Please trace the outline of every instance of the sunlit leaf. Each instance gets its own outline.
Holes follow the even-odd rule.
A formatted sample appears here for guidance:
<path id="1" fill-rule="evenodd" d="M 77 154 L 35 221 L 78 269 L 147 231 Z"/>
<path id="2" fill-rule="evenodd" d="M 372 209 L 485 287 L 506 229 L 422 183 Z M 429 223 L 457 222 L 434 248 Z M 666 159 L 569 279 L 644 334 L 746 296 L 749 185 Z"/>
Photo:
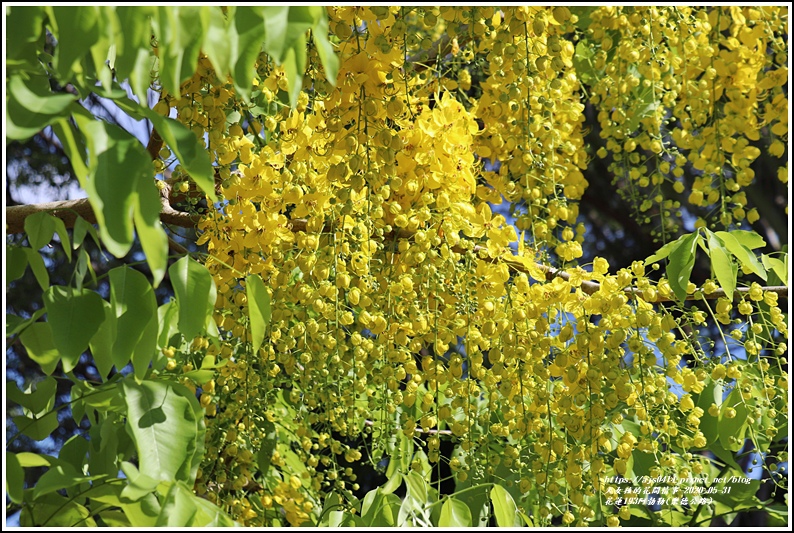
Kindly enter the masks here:
<path id="1" fill-rule="evenodd" d="M 78 291 L 71 288 L 59 286 L 52 286 L 44 293 L 44 303 L 47 310 L 48 322 L 52 330 L 53 341 L 61 354 L 65 372 L 70 372 L 76 365 L 80 356 L 87 348 L 90 340 L 97 331 L 104 320 L 105 316 L 104 308 L 101 297 L 97 293 L 87 290 Z"/>
<path id="2" fill-rule="evenodd" d="M 715 233 L 722 241 L 730 252 L 739 262 L 742 266 L 749 269 L 765 281 L 767 278 L 766 271 L 752 250 L 740 242 L 732 232 L 719 231 Z M 743 240 L 748 240 L 746 234 Z"/>
<path id="3" fill-rule="evenodd" d="M 21 503 L 23 500 L 24 478 L 24 471 L 15 453 L 5 452 L 5 475 L 6 491 L 10 500 L 15 503 Z"/>
<path id="4" fill-rule="evenodd" d="M 24 249 L 16 246 L 10 246 L 6 245 L 5 266 L 6 264 L 6 283 L 9 283 L 18 279 L 23 276 L 28 264 L 27 259 L 27 255 Z"/>
<path id="5" fill-rule="evenodd" d="M 58 42 L 55 51 L 55 64 L 60 80 L 64 82 L 71 80 L 74 76 L 73 70 L 77 62 L 85 56 L 99 37 L 100 32 L 98 10 L 97 6 L 60 6 L 56 5 L 51 8 L 54 19 L 53 33 Z"/>
<path id="6" fill-rule="evenodd" d="M 45 322 L 34 322 L 20 334 L 20 340 L 27 351 L 29 357 L 37 363 L 45 374 L 51 375 L 54 371 L 60 358 L 60 354 L 54 343 L 51 329 L 49 323 Z"/>
<path id="7" fill-rule="evenodd" d="M 438 524 L 439 527 L 472 527 L 472 522 L 471 511 L 466 504 L 458 500 L 453 496 L 448 496 L 442 505 L 440 518 Z"/>
<path id="8" fill-rule="evenodd" d="M 666 271 L 669 283 L 676 297 L 681 301 L 686 299 L 688 285 L 695 260 L 695 255 L 699 234 L 695 232 L 684 237 L 681 241 L 680 245 L 676 247 L 670 252 L 668 265 Z"/>
<path id="9" fill-rule="evenodd" d="M 499 485 L 494 485 L 491 489 L 490 494 L 491 502 L 493 506 L 496 522 L 499 527 L 512 527 L 520 525 L 520 518 L 517 513 L 517 508 L 513 498 L 508 491 Z"/>
<path id="10" fill-rule="evenodd" d="M 712 270 L 720 285 L 725 292 L 729 300 L 733 300 L 733 296 L 736 286 L 738 271 L 738 266 L 735 262 L 731 261 L 731 256 L 721 240 L 713 233 L 709 231 L 707 234 L 708 238 L 709 252 Z"/>
<path id="11" fill-rule="evenodd" d="M 51 411 L 37 418 L 28 416 L 16 416 L 12 419 L 14 424 L 20 432 L 35 440 L 40 441 L 48 438 L 53 431 L 58 428 L 59 424 L 56 411 Z"/>
<path id="12" fill-rule="evenodd" d="M 270 295 L 263 282 L 260 275 L 249 275 L 246 279 L 246 291 L 252 339 L 252 349 L 255 354 L 263 343 L 266 331 L 270 322 L 271 314 L 271 308 Z"/>
<path id="13" fill-rule="evenodd" d="M 26 255 L 28 264 L 29 264 L 40 287 L 45 291 L 49 288 L 49 273 L 45 265 L 41 254 L 37 251 L 27 247 L 22 248 Z"/>
<path id="14" fill-rule="evenodd" d="M 207 322 L 212 319 L 212 313 L 216 299 L 216 287 L 211 275 L 205 267 L 189 257 L 184 257 L 172 265 L 168 270 L 172 286 L 173 286 L 179 311 L 178 317 L 179 330 L 187 339 L 191 339 L 205 330 Z"/>
<path id="15" fill-rule="evenodd" d="M 128 411 L 127 427 L 137 446 L 140 472 L 154 479 L 163 481 L 180 480 L 193 483 L 203 448 L 204 428 L 203 411 L 195 398 L 184 387 L 164 381 L 144 381 L 140 384 L 126 380 L 122 383 Z"/>

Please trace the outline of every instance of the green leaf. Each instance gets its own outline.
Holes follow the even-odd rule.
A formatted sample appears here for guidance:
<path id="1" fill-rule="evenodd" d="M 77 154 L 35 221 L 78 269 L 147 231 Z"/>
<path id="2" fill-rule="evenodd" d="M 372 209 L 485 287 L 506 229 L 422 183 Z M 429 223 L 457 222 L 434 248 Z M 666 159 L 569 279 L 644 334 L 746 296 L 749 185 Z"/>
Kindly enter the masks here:
<path id="1" fill-rule="evenodd" d="M 535 525 L 529 516 L 528 516 L 524 513 L 519 511 L 519 514 L 521 518 L 526 525 L 526 526 L 534 529 Z"/>
<path id="2" fill-rule="evenodd" d="M 251 274 L 246 279 L 246 293 L 247 297 L 252 339 L 252 349 L 255 354 L 262 345 L 271 317 L 271 306 L 270 295 L 260 276 L 256 274 Z"/>
<path id="3" fill-rule="evenodd" d="M 116 11 L 115 6 L 99 6 L 97 12 L 99 33 L 90 50 L 90 54 L 96 79 L 101 82 L 101 87 L 106 91 L 111 91 L 113 82 L 114 74 L 113 68 L 115 63 L 116 51 L 116 38 L 122 31 Z M 91 64 L 86 62 L 87 66 Z"/>
<path id="4" fill-rule="evenodd" d="M 393 527 L 397 525 L 399 512 L 401 504 L 401 500 L 394 494 L 381 492 L 383 496 L 378 507 L 373 511 L 371 527 Z"/>
<path id="5" fill-rule="evenodd" d="M 75 64 L 87 54 L 94 43 L 98 40 L 100 29 L 98 25 L 98 10 L 96 6 L 55 6 L 51 8 L 54 16 L 54 24 L 53 33 L 58 42 L 55 51 L 55 65 L 60 81 L 65 82 L 73 80 Z"/>
<path id="6" fill-rule="evenodd" d="M 683 240 L 686 236 L 682 236 L 674 241 L 669 242 L 664 245 L 654 254 L 645 259 L 644 263 L 647 266 L 658 261 L 667 257 L 676 249 L 682 244 Z"/>
<path id="7" fill-rule="evenodd" d="M 470 478 L 463 482 L 455 481 L 456 498 L 466 504 L 471 514 L 472 520 L 472 524 L 476 527 L 484 526 L 488 525 L 488 520 L 491 515 L 490 494 L 489 496 L 488 485 L 475 485 L 472 479 Z"/>
<path id="8" fill-rule="evenodd" d="M 18 76 L 12 76 L 9 82 L 9 91 L 13 91 L 13 95 L 23 107 L 31 112 L 51 116 L 62 116 L 77 99 L 75 95 L 64 93 L 54 94 L 51 89 L 48 78 L 42 75 L 35 75 L 25 80 Z"/>
<path id="9" fill-rule="evenodd" d="M 6 245 L 6 282 L 7 284 L 20 278 L 24 275 L 28 263 L 26 253 L 23 247 L 11 246 Z"/>
<path id="10" fill-rule="evenodd" d="M 180 96 L 180 84 L 194 74 L 197 64 L 200 47 L 206 24 L 206 20 L 198 6 L 160 6 L 158 10 L 154 30 L 154 34 L 158 43 L 159 71 L 161 84 L 171 95 Z"/>
<path id="11" fill-rule="evenodd" d="M 60 358 L 60 354 L 55 345 L 49 323 L 45 322 L 35 322 L 25 329 L 20 336 L 20 340 L 27 351 L 29 357 L 37 363 L 45 374 L 49 376 L 53 373 Z"/>
<path id="12" fill-rule="evenodd" d="M 136 379 L 141 380 L 146 376 L 156 352 L 156 344 L 158 329 L 158 324 L 156 318 L 156 313 L 152 313 L 152 317 L 149 321 L 141 336 L 141 340 L 135 347 L 132 356 L 132 362 Z"/>
<path id="13" fill-rule="evenodd" d="M 712 495 L 714 500 L 725 504 L 736 510 L 743 508 L 754 508 L 760 506 L 760 502 L 756 497 L 761 481 L 757 479 L 748 478 L 745 474 L 736 472 L 729 477 L 734 477 L 747 482 L 737 482 L 739 481 L 721 483 L 717 485 L 717 492 Z M 723 488 L 730 491 L 723 493 Z"/>
<path id="14" fill-rule="evenodd" d="M 260 6 L 240 5 L 235 9 L 234 20 L 234 30 L 237 36 L 237 58 L 233 68 L 233 79 L 236 92 L 247 101 L 249 100 L 255 71 L 254 67 L 259 54 L 262 50 L 263 38 L 262 30 L 264 22 L 262 12 L 265 8 Z"/>
<path id="15" fill-rule="evenodd" d="M 43 259 L 38 251 L 27 247 L 22 248 L 26 254 L 28 262 L 40 287 L 45 291 L 49 288 L 49 275 Z"/>
<path id="16" fill-rule="evenodd" d="M 106 380 L 114 365 L 113 350 L 114 339 L 116 339 L 116 331 L 117 325 L 116 316 L 110 303 L 103 300 L 105 319 L 102 323 L 97 331 L 92 337 L 89 342 L 89 347 L 97 370 L 102 379 Z M 124 365 L 116 367 L 120 370 Z"/>
<path id="17" fill-rule="evenodd" d="M 583 83 L 590 84 L 596 81 L 604 73 L 594 68 L 594 52 L 592 47 L 585 43 L 585 41 L 580 41 L 576 46 L 575 52 L 572 59 L 574 67 L 579 78 Z"/>
<path id="18" fill-rule="evenodd" d="M 34 418 L 26 416 L 17 416 L 13 417 L 13 421 L 20 432 L 35 440 L 40 441 L 46 439 L 59 425 L 56 411 L 50 411 L 39 418 Z"/>
<path id="19" fill-rule="evenodd" d="M 58 235 L 62 245 L 63 250 L 66 254 L 68 262 L 71 262 L 72 253 L 72 249 L 70 243 L 68 232 L 64 223 L 62 219 L 56 217 L 52 217 L 55 226 L 55 230 Z"/>
<path id="20" fill-rule="evenodd" d="M 315 47 L 324 69 L 326 78 L 328 82 L 335 86 L 339 68 L 339 59 L 335 53 L 334 49 L 328 38 L 329 25 L 328 24 L 327 13 L 323 11 L 322 15 L 318 19 L 312 30 L 312 35 Z"/>
<path id="21" fill-rule="evenodd" d="M 138 236 L 152 274 L 154 287 L 158 287 L 165 274 L 168 260 L 168 238 L 160 222 L 160 212 L 162 208 L 158 192 L 147 180 L 138 180 L 137 189 L 138 202 L 134 204 L 134 211 L 133 218 Z"/>
<path id="22" fill-rule="evenodd" d="M 763 254 L 761 259 L 763 265 L 766 269 L 767 272 L 772 271 L 777 278 L 779 279 L 781 284 L 788 285 L 787 254 L 783 256 L 786 261 Z"/>
<path id="23" fill-rule="evenodd" d="M 46 467 L 60 463 L 57 458 L 47 455 L 29 452 L 21 452 L 16 455 L 18 461 L 23 468 L 42 467 Z"/>
<path id="24" fill-rule="evenodd" d="M 24 506 L 20 515 L 20 526 L 25 527 L 37 526 L 56 527 L 96 527 L 96 523 L 88 509 L 72 500 L 58 494 L 52 493 L 44 495 L 38 499 Z"/>
<path id="25" fill-rule="evenodd" d="M 130 527 L 132 526 L 129 520 L 123 512 L 110 510 L 101 512 L 97 515 L 105 527 L 117 528 Z"/>
<path id="26" fill-rule="evenodd" d="M 89 449 L 89 443 L 83 435 L 73 435 L 62 447 L 58 454 L 58 459 L 63 462 L 66 467 L 72 469 L 75 473 L 82 472 Z"/>
<path id="27" fill-rule="evenodd" d="M 57 382 L 53 377 L 48 377 L 43 380 L 31 383 L 25 392 L 21 391 L 13 380 L 6 381 L 6 393 L 8 399 L 23 407 L 35 415 L 40 415 L 51 410 L 54 405 L 57 388 Z"/>
<path id="28" fill-rule="evenodd" d="M 134 224 L 157 285 L 164 274 L 167 258 L 167 238 L 159 220 L 160 202 L 153 178 L 153 167 L 143 147 L 137 139 L 118 127 L 96 120 L 91 116 L 79 111 L 73 116 L 87 137 L 89 151 L 92 155 L 89 167 L 82 162 L 84 155 L 68 122 L 59 124 L 55 131 L 63 143 L 82 186 L 89 194 L 89 198 L 98 222 L 102 239 L 109 251 L 117 257 L 125 255 L 132 245 L 133 229 Z"/>
<path id="29" fill-rule="evenodd" d="M 734 237 L 739 243 L 751 250 L 766 246 L 766 241 L 757 232 L 742 230 L 733 230 L 728 233 Z"/>
<path id="30" fill-rule="evenodd" d="M 158 323 L 160 327 L 158 335 L 157 347 L 162 349 L 169 346 L 169 341 L 172 336 L 179 333 L 177 320 L 178 312 L 178 305 L 172 300 L 158 307 Z"/>
<path id="31" fill-rule="evenodd" d="M 6 487 L 7 495 L 12 502 L 19 504 L 23 502 L 24 478 L 24 471 L 18 459 L 16 454 L 6 451 L 5 453 Z"/>
<path id="32" fill-rule="evenodd" d="M 684 237 L 680 245 L 670 252 L 668 265 L 666 271 L 669 283 L 676 297 L 681 301 L 686 300 L 687 288 L 695 260 L 695 253 L 699 237 L 699 233 L 695 232 Z"/>
<path id="33" fill-rule="evenodd" d="M 744 444 L 744 436 L 747 428 L 749 413 L 738 389 L 733 389 L 721 406 L 719 432 L 719 442 L 724 449 L 735 452 L 741 449 Z M 726 414 L 729 408 L 735 409 L 735 416 L 729 419 Z"/>
<path id="34" fill-rule="evenodd" d="M 11 314 L 6 314 L 6 337 L 7 339 L 16 334 L 17 332 L 22 330 L 29 326 L 31 322 L 19 316 Z"/>
<path id="35" fill-rule="evenodd" d="M 742 471 L 742 468 L 738 464 L 735 459 L 733 452 L 722 447 L 719 440 L 718 440 L 709 445 L 708 450 L 712 453 L 723 462 L 723 463 L 732 467 L 737 471 Z"/>
<path id="36" fill-rule="evenodd" d="M 28 240 L 32 249 L 38 250 L 49 244 L 52 239 L 55 229 L 54 217 L 45 212 L 37 212 L 25 218 L 24 225 L 25 231 L 28 237 Z"/>
<path id="37" fill-rule="evenodd" d="M 110 300 L 116 323 L 115 329 L 116 333 L 112 348 L 112 360 L 118 370 L 123 368 L 130 360 L 137 347 L 143 344 L 149 353 L 149 359 L 142 364 L 147 368 L 156 345 L 157 317 L 157 308 L 156 299 L 152 287 L 144 275 L 137 271 L 126 266 L 113 268 L 109 273 L 110 289 Z M 151 323 L 155 327 L 152 335 Z"/>
<path id="38" fill-rule="evenodd" d="M 156 526 L 181 527 L 230 527 L 235 525 L 232 519 L 219 508 L 208 501 L 195 495 L 191 489 L 182 482 L 172 484 L 162 504 L 162 508 L 156 522 Z"/>
<path id="39" fill-rule="evenodd" d="M 720 239 L 713 232 L 707 231 L 708 238 L 709 252 L 712 270 L 720 285 L 726 293 L 728 299 L 732 301 L 737 282 L 738 268 L 737 264 L 731 261 L 729 253 Z"/>
<path id="40" fill-rule="evenodd" d="M 418 503 L 422 505 L 427 501 L 427 484 L 424 478 L 418 473 L 414 471 L 411 471 L 406 474 L 402 474 L 406 484 L 408 496 L 414 499 Z"/>
<path id="41" fill-rule="evenodd" d="M 383 496 L 378 487 L 367 493 L 363 499 L 360 514 L 367 524 L 371 521 L 367 518 L 371 518 L 374 514 Z"/>
<path id="42" fill-rule="evenodd" d="M 579 17 L 575 27 L 583 32 L 586 32 L 591 22 L 591 16 L 592 12 L 599 8 L 597 6 L 577 5 L 579 6 L 571 6 L 570 9 L 571 14 L 574 14 Z"/>
<path id="43" fill-rule="evenodd" d="M 283 66 L 288 85 L 288 90 L 290 105 L 294 108 L 297 103 L 297 100 L 302 88 L 303 78 L 306 62 L 306 38 L 303 34 L 298 39 L 293 48 L 288 49 L 283 61 Z"/>
<path id="44" fill-rule="evenodd" d="M 442 506 L 440 518 L 438 524 L 439 527 L 472 527 L 472 522 L 471 511 L 467 505 L 451 496 L 448 496 L 445 500 Z"/>
<path id="45" fill-rule="evenodd" d="M 397 523 L 398 515 L 401 502 L 395 495 L 388 493 L 384 493 L 380 487 L 367 492 L 362 502 L 361 513 L 361 517 L 364 523 L 369 527 L 394 527 Z"/>
<path id="46" fill-rule="evenodd" d="M 191 258 L 186 256 L 173 264 L 168 270 L 171 282 L 174 289 L 177 304 L 179 308 L 178 322 L 180 331 L 187 339 L 191 339 L 204 331 L 209 320 L 212 320 L 212 314 L 216 299 L 216 288 L 211 275 L 206 268 Z"/>
<path id="47" fill-rule="evenodd" d="M 137 501 L 154 492 L 160 482 L 159 480 L 142 473 L 131 463 L 122 460 L 121 469 L 129 482 L 122 490 L 120 495 L 123 500 L 128 501 Z"/>
<path id="48" fill-rule="evenodd" d="M 75 172 L 80 180 L 81 185 L 87 192 L 99 225 L 101 238 L 109 252 L 118 257 L 122 257 L 129 251 L 133 240 L 133 221 L 139 222 L 135 215 L 139 202 L 139 180 L 147 181 L 150 188 L 155 189 L 152 164 L 144 148 L 137 139 L 118 127 L 80 113 L 73 116 L 86 138 L 88 151 L 91 155 L 87 169 L 84 175 L 75 166 Z M 77 154 L 73 153 L 70 158 L 73 164 Z M 162 231 L 162 227 L 154 226 Z"/>
<path id="49" fill-rule="evenodd" d="M 238 38 L 234 21 L 235 6 L 230 6 L 225 16 L 218 6 L 206 6 L 202 8 L 207 12 L 206 18 L 209 24 L 203 37 L 202 47 L 212 64 L 219 79 L 225 81 L 232 71 L 233 64 L 237 50 L 237 42 Z"/>
<path id="50" fill-rule="evenodd" d="M 380 487 L 381 491 L 385 494 L 391 494 L 402 485 L 402 477 L 398 470 L 394 467 L 398 461 L 396 458 L 392 457 L 389 461 L 389 468 L 387 468 L 387 475 L 388 481 Z"/>
<path id="51" fill-rule="evenodd" d="M 114 66 L 118 80 L 129 79 L 133 91 L 140 101 L 146 101 L 146 90 L 151 81 L 150 73 L 154 58 L 151 48 L 152 23 L 151 19 L 158 9 L 154 6 L 133 6 L 117 5 L 116 11 L 120 27 L 124 29 L 116 38 L 116 56 Z"/>
<path id="52" fill-rule="evenodd" d="M 80 356 L 87 348 L 90 340 L 97 331 L 105 318 L 104 308 L 101 297 L 95 292 L 86 290 L 80 291 L 60 286 L 52 286 L 44 294 L 44 302 L 55 345 L 61 353 L 65 373 L 70 372 L 76 365 Z"/>
<path id="53" fill-rule="evenodd" d="M 122 384 L 128 410 L 127 427 L 137 446 L 140 472 L 156 480 L 165 481 L 182 480 L 192 485 L 203 452 L 204 428 L 203 410 L 194 396 L 185 387 L 163 381 L 145 381 L 139 384 L 126 380 Z"/>
<path id="54" fill-rule="evenodd" d="M 278 65 L 282 62 L 287 49 L 291 46 L 287 39 L 289 24 L 290 12 L 293 8 L 286 6 L 268 6 L 261 9 L 264 20 L 265 34 L 264 44 L 263 48 L 265 53 L 272 57 Z M 309 29 L 310 25 L 308 25 L 304 28 L 304 32 Z"/>
<path id="55" fill-rule="evenodd" d="M 491 502 L 493 506 L 495 519 L 498 527 L 509 527 L 520 526 L 520 520 L 518 516 L 516 505 L 512 497 L 506 489 L 499 485 L 494 485 L 490 492 Z"/>
<path id="56" fill-rule="evenodd" d="M 156 131 L 178 159 L 185 170 L 201 189 L 212 201 L 216 201 L 214 170 L 203 140 L 197 138 L 191 130 L 176 120 L 160 115 L 147 107 L 141 106 L 126 98 L 121 98 L 116 101 L 120 108 L 134 116 L 143 116 L 151 121 Z M 159 194 L 158 197 L 158 214 L 159 212 Z"/>
<path id="57" fill-rule="evenodd" d="M 695 404 L 703 410 L 704 414 L 701 418 L 701 422 L 699 428 L 703 433 L 707 441 L 707 448 L 718 439 L 719 433 L 719 416 L 713 416 L 709 413 L 709 409 L 714 402 L 719 408 L 722 404 L 724 387 L 721 381 L 709 379 L 703 391 L 696 396 Z"/>
<path id="58" fill-rule="evenodd" d="M 73 401 L 78 399 L 83 403 L 103 413 L 112 412 L 116 412 L 120 414 L 126 414 L 126 404 L 122 396 L 122 392 L 117 383 L 110 382 L 96 387 L 92 386 L 86 382 L 78 380 L 72 390 Z M 107 426 L 112 426 L 112 423 L 108 423 Z"/>
<path id="59" fill-rule="evenodd" d="M 36 59 L 34 43 L 40 40 L 42 33 L 45 14 L 43 7 L 39 6 L 20 5 L 8 8 L 6 12 L 6 35 L 5 40 L 6 60 L 26 59 L 28 63 L 34 64 Z"/>
<path id="60" fill-rule="evenodd" d="M 221 527 L 233 527 L 237 525 L 231 517 L 220 508 L 209 501 L 196 495 L 187 487 L 182 484 L 182 489 L 188 497 L 190 497 L 196 507 L 196 511 L 191 526 L 194 527 L 212 527 L 216 528 Z"/>
<path id="61" fill-rule="evenodd" d="M 46 309 L 40 308 L 32 314 L 29 318 L 25 319 L 15 315 L 6 314 L 6 338 L 8 338 L 19 333 L 37 321 L 42 316 L 46 313 Z"/>
<path id="62" fill-rule="evenodd" d="M 633 471 L 635 477 L 648 476 L 652 468 L 658 465 L 658 461 L 655 456 L 651 453 L 636 449 L 632 451 L 633 461 Z"/>
<path id="63" fill-rule="evenodd" d="M 752 250 L 740 242 L 732 232 L 719 231 L 714 233 L 724 242 L 725 246 L 744 268 L 748 268 L 754 273 L 766 281 L 767 278 L 766 271 L 763 266 L 756 257 Z M 742 239 L 747 240 L 746 235 Z"/>
<path id="64" fill-rule="evenodd" d="M 632 104 L 629 117 L 625 124 L 626 130 L 632 132 L 637 130 L 642 120 L 651 116 L 656 113 L 656 110 L 663 104 L 656 100 L 657 94 L 652 86 L 646 87 L 641 83 L 632 93 Z M 641 80 L 645 78 L 640 75 Z"/>
<path id="65" fill-rule="evenodd" d="M 73 467 L 64 464 L 52 467 L 40 477 L 33 489 L 33 500 L 37 499 L 41 496 L 47 494 L 63 489 L 73 487 L 82 483 L 88 482 L 91 478 L 78 473 Z"/>
<path id="66" fill-rule="evenodd" d="M 25 140 L 31 137 L 61 117 L 68 115 L 68 110 L 72 103 L 76 101 L 76 97 L 70 94 L 52 94 L 46 76 L 35 75 L 24 81 L 20 75 L 11 75 L 7 82 L 6 136 L 8 140 Z"/>
<path id="67" fill-rule="evenodd" d="M 72 244 L 74 249 L 77 249 L 82 243 L 87 233 L 89 232 L 98 248 L 100 244 L 99 238 L 94 227 L 81 217 L 77 217 L 74 224 L 72 238 Z"/>
<path id="68" fill-rule="evenodd" d="M 130 503 L 122 503 L 122 510 L 134 528 L 135 527 L 154 527 L 160 512 L 161 507 L 157 499 L 153 493 L 148 493 L 145 497 Z"/>

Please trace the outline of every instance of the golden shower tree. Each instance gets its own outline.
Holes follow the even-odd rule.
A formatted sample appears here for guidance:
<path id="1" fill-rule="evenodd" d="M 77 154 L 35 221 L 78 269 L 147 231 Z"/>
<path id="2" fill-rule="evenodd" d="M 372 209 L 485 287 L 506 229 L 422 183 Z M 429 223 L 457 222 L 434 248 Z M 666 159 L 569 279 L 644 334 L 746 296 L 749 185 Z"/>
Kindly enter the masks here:
<path id="1" fill-rule="evenodd" d="M 6 492 L 23 525 L 64 526 L 342 525 L 391 526 L 702 525 L 765 505 L 770 519 L 787 520 L 784 506 L 758 499 L 760 480 L 746 476 L 745 458 L 760 454 L 772 494 L 787 491 L 777 465 L 787 461 L 788 375 L 787 254 L 771 250 L 750 225 L 765 215 L 747 197 L 757 181 L 752 164 L 763 152 L 776 159 L 776 180 L 788 184 L 787 7 L 228 7 L 11 7 L 7 9 L 7 139 L 24 141 L 47 127 L 57 137 L 88 199 L 7 208 L 7 233 L 26 233 L 26 242 L 5 249 L 9 284 L 31 269 L 44 291 L 42 307 L 31 316 L 7 315 L 7 340 L 21 343 L 47 377 L 21 388 L 9 381 L 7 395 L 17 434 L 44 441 L 58 426 L 64 409 L 91 429 L 70 439 L 57 455 L 7 451 Z M 626 199 L 638 224 L 650 227 L 660 251 L 616 270 L 602 257 L 581 265 L 587 231 L 579 212 L 589 166 L 603 159 L 616 193 Z M 89 235 L 113 256 L 124 257 L 139 242 L 151 274 L 123 265 L 91 283 L 85 241 Z M 92 93 L 152 127 L 148 145 L 96 115 L 84 104 Z M 51 285 L 40 251 L 55 235 L 76 269 L 70 285 Z M 170 236 L 174 227 L 196 227 L 198 251 L 189 253 Z M 594 109 L 604 146 L 595 151 L 587 141 L 586 105 Z M 357 477 L 367 463 L 386 480 L 363 495 Z M 72 371 L 85 353 L 96 368 L 100 381 L 76 378 Z M 158 302 L 154 290 L 167 275 L 174 297 Z M 709 279 L 691 279 L 696 260 L 710 263 Z M 68 402 L 55 396 L 56 380 L 72 380 Z M 24 476 L 38 466 L 45 471 L 32 482 Z"/>

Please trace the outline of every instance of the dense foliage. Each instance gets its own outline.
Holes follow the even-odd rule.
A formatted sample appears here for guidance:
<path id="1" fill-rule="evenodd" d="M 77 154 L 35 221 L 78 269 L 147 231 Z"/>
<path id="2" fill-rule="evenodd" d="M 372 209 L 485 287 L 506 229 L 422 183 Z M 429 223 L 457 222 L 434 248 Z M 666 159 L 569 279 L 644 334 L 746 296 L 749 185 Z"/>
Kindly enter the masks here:
<path id="1" fill-rule="evenodd" d="M 788 187 L 788 10 L 784 7 L 247 7 L 83 7 L 11 7 L 7 13 L 7 137 L 22 140 L 51 127 L 89 198 L 93 219 L 25 213 L 26 246 L 7 246 L 7 281 L 14 282 L 30 267 L 44 292 L 42 308 L 30 316 L 7 315 L 7 337 L 19 341 L 48 377 L 21 389 L 9 381 L 7 393 L 18 433 L 43 441 L 57 428 L 60 409 L 90 426 L 65 443 L 56 457 L 33 452 L 7 453 L 7 494 L 23 525 L 393 525 L 701 525 L 764 505 L 769 521 L 787 521 L 780 464 L 788 461 L 788 373 L 787 256 L 751 229 L 764 215 L 748 197 L 758 180 L 752 166 L 763 153 L 775 160 L 774 179 Z M 622 196 L 637 224 L 651 228 L 659 252 L 615 270 L 604 257 L 580 265 L 588 232 L 579 211 L 593 160 L 604 160 L 614 186 L 597 194 Z M 98 291 L 85 241 L 87 237 L 118 258 L 140 242 L 152 279 L 128 265 L 111 270 Z M 150 120 L 154 132 L 148 146 L 83 106 L 91 93 L 112 101 L 121 113 Z M 40 252 L 56 235 L 75 271 L 70 283 L 52 285 Z M 200 252 L 169 258 L 169 235 L 161 222 L 198 227 Z M 596 151 L 586 142 L 585 106 L 593 106 L 604 145 Z M 759 456 L 770 501 L 758 499 L 760 479 L 747 477 L 746 459 Z M 100 380 L 83 379 L 71 372 L 87 352 Z M 383 483 L 361 490 L 363 465 L 383 474 Z M 56 380 L 72 380 L 70 401 L 56 404 Z M 175 297 L 159 302 L 153 289 L 167 276 Z M 709 279 L 693 278 L 694 263 L 708 257 Z M 24 484 L 24 469 L 48 468 L 34 483 Z"/>

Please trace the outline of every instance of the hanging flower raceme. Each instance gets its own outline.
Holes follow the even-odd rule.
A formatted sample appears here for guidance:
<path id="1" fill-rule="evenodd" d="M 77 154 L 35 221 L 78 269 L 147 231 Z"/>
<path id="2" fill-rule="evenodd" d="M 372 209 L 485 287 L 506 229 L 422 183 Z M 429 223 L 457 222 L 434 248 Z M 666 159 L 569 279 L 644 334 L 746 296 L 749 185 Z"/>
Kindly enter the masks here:
<path id="1" fill-rule="evenodd" d="M 203 66 L 186 86 L 193 100 L 175 102 L 180 120 L 209 133 L 220 177 L 221 202 L 204 217 L 199 227 L 218 290 L 216 321 L 222 336 L 216 351 L 225 363 L 206 398 L 209 450 L 199 491 L 232 509 L 246 524 L 303 523 L 334 493 L 345 506 L 359 488 L 349 462 L 390 457 L 426 474 L 426 463 L 446 463 L 459 483 L 500 479 L 509 484 L 522 508 L 535 510 L 535 524 L 550 524 L 555 515 L 567 523 L 618 523 L 627 513 L 597 498 L 616 492 L 615 477 L 709 472 L 706 458 L 691 453 L 714 444 L 708 428 L 734 409 L 749 409 L 743 390 L 764 391 L 757 418 L 765 433 L 776 431 L 786 398 L 769 385 L 785 373 L 731 357 L 724 360 L 702 341 L 683 332 L 706 321 L 700 310 L 680 318 L 656 301 L 674 295 L 668 283 L 650 280 L 641 261 L 610 276 L 607 262 L 597 258 L 590 273 L 578 267 L 552 277 L 536 263 L 553 255 L 565 264 L 581 257 L 584 226 L 578 223 L 578 203 L 586 189 L 581 67 L 573 58 L 577 17 L 569 8 L 519 7 L 368 8 L 347 6 L 327 10 L 341 69 L 333 88 L 318 70 L 317 51 L 309 46 L 307 78 L 295 109 L 284 105 L 285 72 L 263 53 L 256 62 L 259 117 Z M 769 70 L 758 26 L 778 33 L 779 16 L 763 8 L 601 8 L 592 10 L 587 35 L 594 43 L 592 93 L 614 168 L 648 189 L 681 177 L 687 163 L 697 168 L 692 204 L 711 204 L 729 191 L 736 206 L 756 152 L 757 128 L 737 131 L 737 116 L 749 113 L 774 129 L 785 120 L 778 75 Z M 271 316 L 263 344 L 253 351 L 246 284 L 252 273 L 261 276 L 270 298 Z M 736 308 L 743 316 L 756 316 L 762 300 L 779 335 L 788 334 L 778 306 L 754 295 Z M 736 392 L 712 409 L 714 387 L 741 376 Z M 753 357 L 773 341 L 739 333 L 746 354 Z M 730 324 L 733 304 L 724 298 L 712 310 L 718 322 Z M 639 160 L 639 149 L 658 159 L 660 172 L 648 177 Z M 682 125 L 666 132 L 667 109 L 677 113 Z M 498 206 L 505 200 L 514 206 L 515 227 Z M 694 96 L 702 83 L 715 99 L 708 104 Z M 441 439 L 454 441 L 454 455 L 440 453 Z M 720 34 L 711 52 L 703 50 L 713 31 Z M 425 443 L 428 452 L 413 453 L 413 441 Z M 634 105 L 642 94 L 649 99 L 645 108 Z"/>

